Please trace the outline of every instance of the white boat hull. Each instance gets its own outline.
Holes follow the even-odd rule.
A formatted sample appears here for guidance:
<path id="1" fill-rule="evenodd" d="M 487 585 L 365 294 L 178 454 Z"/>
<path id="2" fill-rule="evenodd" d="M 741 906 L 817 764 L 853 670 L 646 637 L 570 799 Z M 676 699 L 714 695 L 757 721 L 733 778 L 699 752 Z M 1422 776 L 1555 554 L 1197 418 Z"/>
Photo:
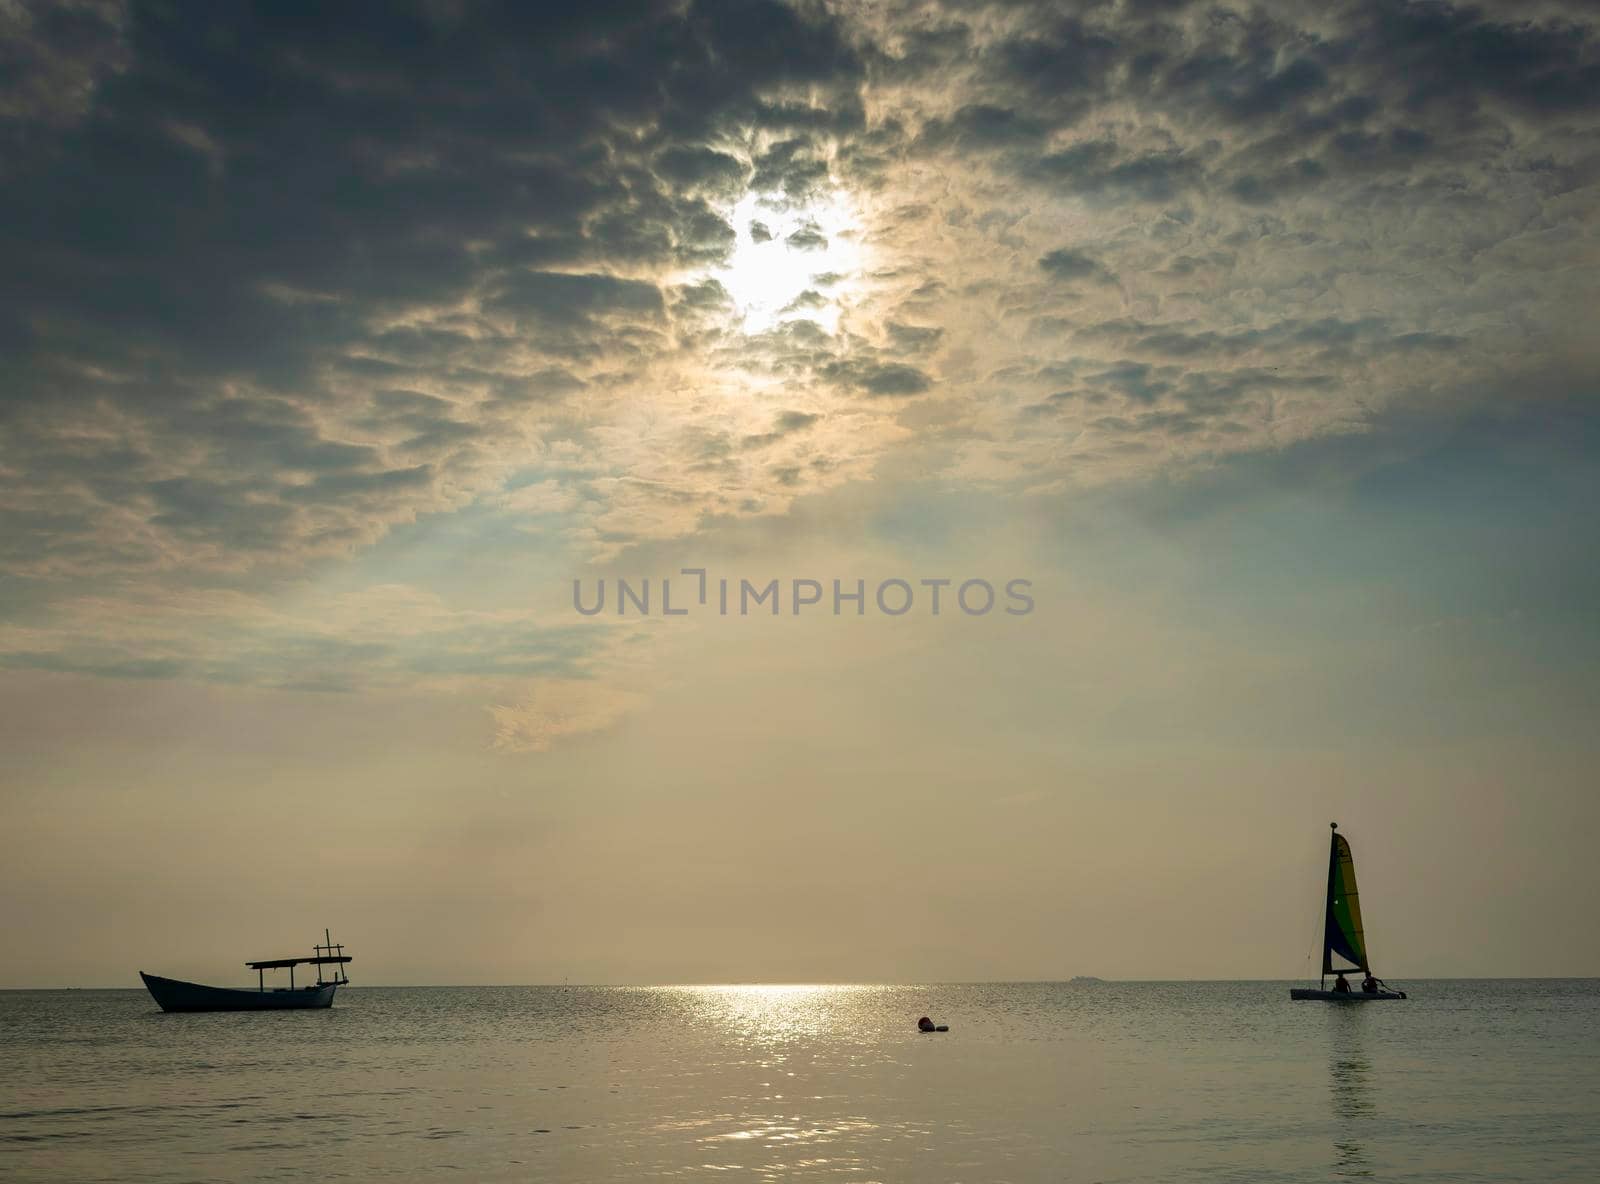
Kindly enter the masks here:
<path id="1" fill-rule="evenodd" d="M 1356 990 L 1345 992 L 1305 988 L 1291 988 L 1291 1000 L 1302 1001 L 1357 1002 L 1388 1000 L 1402 1000 L 1408 998 L 1404 992 L 1382 991 L 1371 993 Z"/>
<path id="2" fill-rule="evenodd" d="M 167 1012 L 239 1011 L 301 1009 L 318 1009 L 331 1007 L 338 984 L 330 983 L 290 989 L 255 990 L 214 987 L 150 975 L 141 971 L 139 975 L 156 1002 Z"/>

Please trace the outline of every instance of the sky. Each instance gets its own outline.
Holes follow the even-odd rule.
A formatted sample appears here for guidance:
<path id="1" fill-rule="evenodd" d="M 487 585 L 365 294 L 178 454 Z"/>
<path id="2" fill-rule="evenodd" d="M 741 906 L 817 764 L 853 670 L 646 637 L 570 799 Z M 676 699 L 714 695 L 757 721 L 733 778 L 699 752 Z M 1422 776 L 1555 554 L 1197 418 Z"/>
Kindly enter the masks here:
<path id="1" fill-rule="evenodd" d="M 1594 334 L 1600 170 L 1600 22 L 1588 4 L 846 2 L 158 4 L 0 0 L 0 939 L 0 986 L 137 986 L 136 971 L 242 983 L 244 959 L 305 953 L 327 926 L 353 951 L 356 983 L 692 982 L 1314 977 L 1331 820 L 1353 845 L 1374 967 L 1386 977 L 1600 975 L 1597 762 L 1600 757 L 1600 337 Z"/>

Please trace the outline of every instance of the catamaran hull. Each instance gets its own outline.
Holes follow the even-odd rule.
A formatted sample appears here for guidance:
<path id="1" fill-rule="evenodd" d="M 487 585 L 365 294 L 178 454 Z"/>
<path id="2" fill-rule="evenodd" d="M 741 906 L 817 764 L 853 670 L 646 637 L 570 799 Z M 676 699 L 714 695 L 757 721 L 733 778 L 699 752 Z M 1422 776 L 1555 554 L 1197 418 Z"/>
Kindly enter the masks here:
<path id="1" fill-rule="evenodd" d="M 154 976 L 141 971 L 140 976 L 150 993 L 163 1010 L 170 1012 L 243 1011 L 329 1008 L 332 1004 L 337 986 L 332 983 L 292 989 L 257 990 L 220 988 Z"/>
<path id="2" fill-rule="evenodd" d="M 1358 1002 L 1389 1000 L 1404 1000 L 1407 996 L 1402 992 L 1381 991 L 1374 993 L 1357 991 L 1343 992 L 1304 988 L 1291 988 L 1291 1000 L 1301 1001 Z"/>

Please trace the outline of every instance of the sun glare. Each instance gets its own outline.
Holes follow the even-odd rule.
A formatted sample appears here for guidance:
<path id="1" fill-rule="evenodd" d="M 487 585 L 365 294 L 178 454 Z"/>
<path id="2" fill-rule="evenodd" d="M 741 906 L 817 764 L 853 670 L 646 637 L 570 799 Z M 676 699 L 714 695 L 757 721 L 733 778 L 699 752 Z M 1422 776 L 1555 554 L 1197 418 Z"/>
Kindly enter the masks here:
<path id="1" fill-rule="evenodd" d="M 799 205 L 771 195 L 749 194 L 734 207 L 730 216 L 738 237 L 729 265 L 713 273 L 736 303 L 746 333 L 763 332 L 787 320 L 810 319 L 832 334 L 837 328 L 840 314 L 863 264 L 863 250 L 855 212 L 845 192 L 837 191 Z"/>

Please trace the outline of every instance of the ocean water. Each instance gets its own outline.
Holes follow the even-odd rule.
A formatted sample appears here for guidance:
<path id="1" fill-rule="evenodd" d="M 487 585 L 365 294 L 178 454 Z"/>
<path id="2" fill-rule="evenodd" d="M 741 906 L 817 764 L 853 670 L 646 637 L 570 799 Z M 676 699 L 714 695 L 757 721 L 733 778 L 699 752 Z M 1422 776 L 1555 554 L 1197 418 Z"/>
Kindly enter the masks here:
<path id="1" fill-rule="evenodd" d="M 163 1015 L 143 991 L 0 991 L 0 1178 L 7 1181 L 464 1180 L 474 1181 L 799 1180 L 900 1181 L 1320 1181 L 1355 1176 L 1387 1181 L 1593 1181 L 1600 1178 L 1600 980 L 1412 981 L 1409 1001 L 1358 1005 L 1289 1002 L 1288 983 L 1164 983 L 606 988 L 346 988 L 328 1012 Z M 916 1033 L 922 1013 L 952 1026 L 946 1035 Z"/>

